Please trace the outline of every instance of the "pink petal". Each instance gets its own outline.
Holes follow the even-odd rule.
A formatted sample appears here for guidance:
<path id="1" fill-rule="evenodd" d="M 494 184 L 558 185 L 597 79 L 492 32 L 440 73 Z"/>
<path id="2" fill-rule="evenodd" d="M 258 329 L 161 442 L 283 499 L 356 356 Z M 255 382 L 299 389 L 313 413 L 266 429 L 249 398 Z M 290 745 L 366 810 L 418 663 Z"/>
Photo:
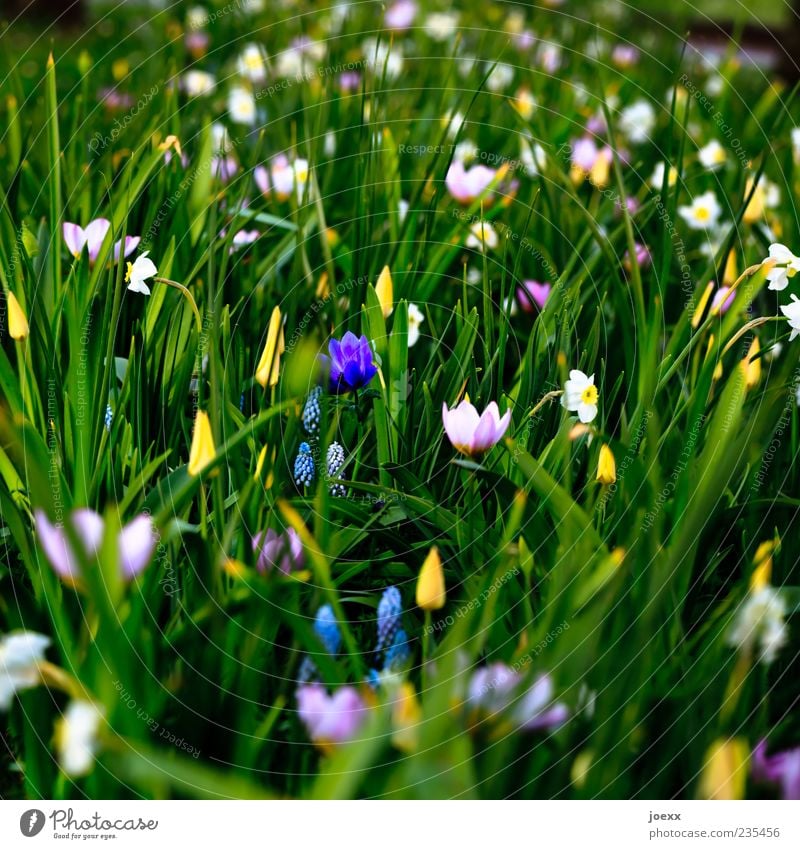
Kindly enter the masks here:
<path id="1" fill-rule="evenodd" d="M 64 240 L 70 252 L 76 257 L 80 256 L 86 241 L 86 235 L 83 229 L 79 225 L 72 223 L 64 222 L 62 229 Z"/>
<path id="2" fill-rule="evenodd" d="M 102 218 L 98 218 L 89 223 L 85 231 L 90 260 L 95 261 L 98 256 L 103 243 L 111 225 L 107 219 Z"/>
<path id="3" fill-rule="evenodd" d="M 51 524 L 42 510 L 35 510 L 37 536 L 48 560 L 56 573 L 62 578 L 75 579 L 78 571 L 74 556 L 62 527 L 57 527 Z"/>
<path id="4" fill-rule="evenodd" d="M 157 537 L 150 517 L 146 515 L 139 515 L 121 530 L 118 540 L 122 572 L 124 577 L 130 579 L 138 575 L 149 564 L 157 543 Z"/>

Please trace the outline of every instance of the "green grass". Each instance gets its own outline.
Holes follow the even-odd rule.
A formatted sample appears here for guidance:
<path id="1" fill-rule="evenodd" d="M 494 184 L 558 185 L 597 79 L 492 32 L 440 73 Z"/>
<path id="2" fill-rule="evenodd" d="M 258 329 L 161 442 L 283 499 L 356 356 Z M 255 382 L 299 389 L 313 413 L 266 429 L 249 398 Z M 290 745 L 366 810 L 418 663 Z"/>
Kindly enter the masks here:
<path id="1" fill-rule="evenodd" d="M 4 311 L 0 357 L 0 634 L 24 627 L 52 637 L 47 659 L 69 677 L 22 693 L 2 720 L 13 759 L 2 761 L 1 795 L 32 797 L 696 797 L 706 753 L 715 740 L 741 737 L 749 749 L 766 736 L 772 749 L 796 745 L 796 554 L 798 415 L 794 394 L 800 351 L 778 309 L 791 293 L 768 291 L 763 268 L 745 275 L 730 311 L 694 315 L 709 281 L 721 281 L 730 249 L 740 272 L 763 261 L 771 242 L 800 246 L 796 212 L 798 175 L 789 137 L 799 110 L 787 91 L 726 61 L 718 82 L 666 32 L 658 32 L 636 66 L 623 71 L 608 60 L 612 44 L 637 37 L 596 9 L 599 30 L 556 11 L 529 8 L 527 24 L 542 39 L 563 45 L 562 66 L 549 74 L 504 31 L 509 11 L 499 4 L 461 10 L 461 35 L 438 43 L 420 31 L 394 36 L 406 56 L 401 75 L 363 66 L 363 40 L 376 29 L 375 9 L 356 9 L 340 33 L 308 3 L 251 17 L 218 5 L 207 56 L 193 61 L 183 42 L 184 14 L 139 12 L 131 3 L 81 34 L 12 41 L 0 60 L 0 283 L 20 301 L 31 327 L 27 340 L 11 340 Z M 334 438 L 345 448 L 347 497 L 333 497 L 323 475 L 307 490 L 292 481 L 306 397 L 320 376 L 316 356 L 348 329 L 371 339 L 381 372 L 360 395 L 324 396 L 316 466 Z M 44 555 L 32 513 L 40 508 L 55 521 L 84 506 L 103 513 L 109 530 L 146 511 L 157 529 L 158 551 L 138 580 L 123 586 L 111 529 L 96 557 L 84 558 L 81 588 L 59 580 Z M 499 660 L 515 666 L 526 686 L 546 672 L 572 719 L 552 733 L 520 731 L 505 712 L 479 720 L 463 699 L 473 670 Z M 726 633 L 748 591 L 758 544 L 779 536 L 770 582 L 786 594 L 790 640 L 770 665 L 727 644 Z M 356 685 L 371 707 L 355 738 L 327 752 L 313 745 L 297 711 L 297 676 L 309 653 L 329 688 Z M 398 744 L 397 680 L 370 690 L 378 599 L 391 584 L 401 591 L 411 657 L 399 677 L 413 686 L 420 709 L 410 744 Z M 104 707 L 97 763 L 86 777 L 68 777 L 58 765 L 52 731 L 73 689 Z M 478 464 L 459 457 L 443 433 L 441 410 L 466 394 L 480 410 L 492 401 L 513 412 L 509 433 Z M 263 43 L 272 61 L 255 131 L 232 123 L 225 109 L 239 51 L 249 40 Z M 473 141 L 484 164 L 510 166 L 496 202 L 458 206 L 443 181 L 459 140 Z M 606 116 L 595 140 L 617 149 L 604 186 L 573 180 L 565 147 L 583 135 L 587 119 Z M 303 573 L 259 572 L 250 539 L 259 531 L 291 527 L 304 543 Z M 124 265 L 110 262 L 112 242 L 141 235 L 160 274 L 191 294 L 157 281 L 148 297 L 126 290 Z M 311 176 L 301 197 L 261 197 L 252 170 L 282 152 L 308 160 Z M 600 412 L 584 434 L 558 400 L 571 368 L 596 375 Z M 113 227 L 95 265 L 69 255 L 60 228 L 103 216 Z M 323 45 L 310 79 L 282 84 L 276 56 L 302 33 Z M 442 557 L 447 605 L 427 615 L 414 604 L 418 572 L 433 545 Z M 286 323 L 278 384 L 264 388 L 254 379 L 275 305 Z M 712 245 L 676 211 L 706 190 L 714 191 L 724 212 Z M 200 476 L 187 473 L 196 410 L 208 412 L 217 454 Z M 641 144 L 624 139 L 620 109 L 643 97 L 653 102 L 657 125 Z M 780 203 L 754 219 L 744 215 L 748 178 L 762 173 L 780 188 Z M 238 172 L 225 183 L 212 167 L 214 121 L 228 125 Z M 331 658 L 313 633 L 314 615 L 330 603 L 342 629 L 342 650 Z M 532 278 L 553 284 L 540 314 L 509 309 L 516 286 Z M 217 89 L 190 100 L 176 82 L 189 66 L 216 73 Z M 500 234 L 498 247 L 484 254 L 464 244 L 482 210 Z M 519 165 L 521 139 L 537 140 L 547 151 L 545 168 L 533 176 Z M 697 162 L 697 148 L 715 137 L 727 152 L 725 165 L 713 174 Z M 385 317 L 374 287 L 386 264 L 393 277 L 393 312 Z M 609 487 L 595 480 L 602 445 L 615 455 L 618 479 Z M 663 159 L 677 167 L 678 182 L 657 192 L 647 181 Z M 496 59 L 513 66 L 513 79 L 498 93 L 485 79 Z M 132 95 L 132 105 L 111 110 L 96 97 L 109 84 Z M 413 302 L 425 315 L 420 341 L 408 348 L 408 306 Z M 538 107 L 523 118 L 509 100 L 521 85 L 531 90 Z M 760 377 L 747 387 L 742 364 L 758 338 Z M 346 64 L 359 65 L 360 85 L 343 94 L 337 80 Z M 707 100 L 670 96 L 682 74 Z M 650 247 L 651 265 L 625 267 L 638 242 Z M 158 148 L 167 135 L 178 136 L 186 162 Z M 239 229 L 260 231 L 254 244 L 231 251 Z M 748 796 L 777 792 L 748 778 Z M 447 123 L 454 110 L 469 117 L 463 130 Z M 619 198 L 635 198 L 636 212 L 620 214 Z M 461 62 L 474 55 L 483 60 L 465 75 Z"/>

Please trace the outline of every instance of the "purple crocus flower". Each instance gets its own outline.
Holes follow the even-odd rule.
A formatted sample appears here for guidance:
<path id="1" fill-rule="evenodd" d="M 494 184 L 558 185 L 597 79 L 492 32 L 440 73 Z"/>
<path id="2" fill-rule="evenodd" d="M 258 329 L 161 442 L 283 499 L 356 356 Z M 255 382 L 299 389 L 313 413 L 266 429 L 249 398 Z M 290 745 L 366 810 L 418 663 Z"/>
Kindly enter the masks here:
<path id="1" fill-rule="evenodd" d="M 95 264 L 105 239 L 111 227 L 111 222 L 104 218 L 99 218 L 90 222 L 85 229 L 76 224 L 69 222 L 64 222 L 62 229 L 64 240 L 68 248 L 75 258 L 79 258 L 85 246 L 88 251 L 90 266 Z M 135 250 L 140 241 L 139 237 L 128 236 L 125 240 L 124 247 L 124 256 L 126 257 Z M 117 242 L 114 246 L 113 254 L 115 262 L 119 260 L 120 255 L 123 251 L 121 242 Z"/>
<path id="2" fill-rule="evenodd" d="M 293 528 L 289 528 L 285 534 L 279 534 L 274 530 L 270 528 L 263 535 L 260 531 L 253 539 L 252 543 L 253 551 L 258 552 L 257 567 L 260 572 L 264 573 L 277 566 L 282 573 L 288 574 L 294 569 L 302 569 L 304 562 L 304 556 L 302 543 L 298 534 Z"/>
<path id="3" fill-rule="evenodd" d="M 463 163 L 457 160 L 451 164 L 445 179 L 448 190 L 455 200 L 462 204 L 469 204 L 479 197 L 483 195 L 497 176 L 497 171 L 481 164 L 475 165 L 468 169 L 464 167 Z"/>
<path id="4" fill-rule="evenodd" d="M 344 93 L 348 93 L 359 90 L 361 83 L 361 75 L 354 71 L 346 71 L 341 73 L 338 79 L 338 83 L 340 90 Z"/>
<path id="5" fill-rule="evenodd" d="M 517 300 L 522 310 L 527 313 L 531 313 L 543 310 L 551 291 L 551 285 L 548 283 L 540 283 L 534 280 L 525 280 L 516 292 Z"/>
<path id="6" fill-rule="evenodd" d="M 341 340 L 331 339 L 329 343 L 329 356 L 321 355 L 321 359 L 325 365 L 329 367 L 329 376 L 331 391 L 339 393 L 361 388 L 369 383 L 377 372 L 377 368 L 373 361 L 373 353 L 366 336 L 358 337 L 348 330 L 344 335 Z"/>
<path id="7" fill-rule="evenodd" d="M 398 31 L 405 31 L 413 25 L 418 9 L 417 4 L 412 0 L 398 0 L 393 5 L 389 7 L 385 14 L 384 21 L 387 29 Z"/>
<path id="8" fill-rule="evenodd" d="M 526 731 L 548 731 L 557 729 L 569 719 L 569 709 L 565 704 L 553 701 L 554 685 L 549 675 L 542 674 L 528 687 L 524 689 L 521 675 L 501 661 L 476 670 L 468 685 L 467 704 L 478 716 L 488 718 L 501 717 L 511 721 L 516 729 Z"/>
<path id="9" fill-rule="evenodd" d="M 642 243 L 634 242 L 635 253 L 634 255 L 637 266 L 641 269 L 649 267 L 651 260 L 651 255 L 648 247 Z M 623 266 L 629 273 L 632 269 L 629 251 L 626 251 L 623 258 Z"/>
<path id="10" fill-rule="evenodd" d="M 732 306 L 736 296 L 736 291 L 729 294 L 730 288 L 723 285 L 718 288 L 713 297 L 711 304 L 711 314 L 717 311 L 722 315 Z"/>
<path id="11" fill-rule="evenodd" d="M 117 539 L 122 575 L 125 580 L 135 578 L 149 563 L 157 543 L 157 535 L 149 516 L 141 514 L 121 529 Z M 47 558 L 54 570 L 63 579 L 73 583 L 80 578 L 78 560 L 65 529 L 60 525 L 52 525 L 43 510 L 35 510 L 37 535 Z M 98 553 L 104 536 L 104 522 L 102 517 L 92 509 L 84 508 L 73 511 L 69 520 L 82 548 L 84 558 L 94 558 Z"/>
<path id="12" fill-rule="evenodd" d="M 341 687 L 331 696 L 321 684 L 314 683 L 299 686 L 297 690 L 298 713 L 312 741 L 323 750 L 329 750 L 335 745 L 349 741 L 356 735 L 367 716 L 367 707 L 359 692 L 352 686 Z"/>
<path id="13" fill-rule="evenodd" d="M 752 754 L 751 768 L 753 778 L 759 782 L 780 784 L 783 800 L 800 800 L 800 746 L 770 755 L 767 754 L 767 740 L 761 740 L 756 746 Z"/>

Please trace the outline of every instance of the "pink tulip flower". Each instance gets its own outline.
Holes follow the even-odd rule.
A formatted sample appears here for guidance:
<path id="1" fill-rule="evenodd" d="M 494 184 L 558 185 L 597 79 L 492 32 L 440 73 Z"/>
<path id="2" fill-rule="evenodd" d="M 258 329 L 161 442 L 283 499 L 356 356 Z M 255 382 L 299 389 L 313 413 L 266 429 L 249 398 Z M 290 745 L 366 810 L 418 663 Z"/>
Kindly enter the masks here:
<path id="1" fill-rule="evenodd" d="M 150 517 L 142 514 L 123 527 L 118 536 L 118 548 L 123 579 L 130 580 L 140 574 L 149 563 L 158 541 Z M 37 535 L 47 558 L 55 571 L 62 579 L 73 582 L 80 578 L 78 561 L 67 534 L 62 526 L 51 524 L 43 510 L 35 510 Z M 90 558 L 97 555 L 103 540 L 104 530 L 104 519 L 92 509 L 76 509 L 68 519 L 82 548 L 84 558 Z"/>
<path id="2" fill-rule="evenodd" d="M 446 403 L 443 404 L 442 413 L 444 429 L 452 445 L 461 453 L 473 458 L 480 458 L 503 437 L 511 421 L 511 413 L 509 409 L 501 419 L 496 402 L 491 402 L 480 416 L 474 406 L 465 399 L 456 408 L 449 410 Z"/>

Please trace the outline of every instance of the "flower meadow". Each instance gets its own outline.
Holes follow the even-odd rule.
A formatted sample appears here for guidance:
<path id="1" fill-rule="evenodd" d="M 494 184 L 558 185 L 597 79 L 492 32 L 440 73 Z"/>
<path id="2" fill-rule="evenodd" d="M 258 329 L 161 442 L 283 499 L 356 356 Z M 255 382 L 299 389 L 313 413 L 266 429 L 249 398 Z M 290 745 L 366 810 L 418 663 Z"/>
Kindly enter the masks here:
<path id="1" fill-rule="evenodd" d="M 202 3 L 87 3 L 82 24 L 21 17 L 4 22 L 0 93 L 0 797 L 40 799 L 285 798 L 800 799 L 798 485 L 800 437 L 800 108 L 791 83 L 731 42 L 702 49 L 642 12 L 614 2 L 483 3 L 208 0 Z"/>

